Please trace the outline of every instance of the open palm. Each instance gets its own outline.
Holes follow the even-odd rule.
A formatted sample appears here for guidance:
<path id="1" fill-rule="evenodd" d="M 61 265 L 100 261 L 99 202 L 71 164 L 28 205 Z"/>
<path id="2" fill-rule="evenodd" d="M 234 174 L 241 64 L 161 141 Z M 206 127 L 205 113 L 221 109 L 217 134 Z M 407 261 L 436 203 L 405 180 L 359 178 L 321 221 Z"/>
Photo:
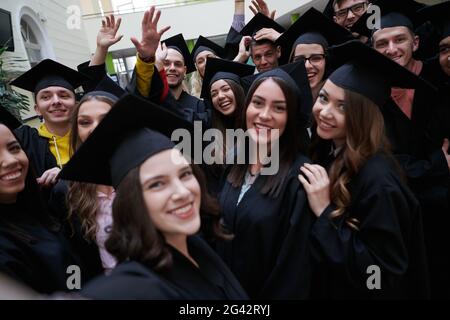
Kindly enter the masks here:
<path id="1" fill-rule="evenodd" d="M 131 38 L 131 40 L 139 54 L 141 58 L 150 57 L 154 57 L 159 44 L 160 40 L 162 36 L 171 27 L 165 27 L 158 31 L 157 27 L 161 12 L 157 9 L 155 14 L 155 8 L 153 5 L 149 10 L 145 12 L 142 22 L 142 38 L 140 42 L 134 37 Z"/>
<path id="2" fill-rule="evenodd" d="M 120 26 L 121 22 L 121 18 L 118 18 L 116 22 L 114 15 L 105 16 L 106 20 L 102 20 L 102 26 L 99 31 L 97 37 L 97 46 L 104 48 L 108 48 L 112 45 L 120 41 L 123 36 L 121 35 L 117 35 L 117 32 Z"/>

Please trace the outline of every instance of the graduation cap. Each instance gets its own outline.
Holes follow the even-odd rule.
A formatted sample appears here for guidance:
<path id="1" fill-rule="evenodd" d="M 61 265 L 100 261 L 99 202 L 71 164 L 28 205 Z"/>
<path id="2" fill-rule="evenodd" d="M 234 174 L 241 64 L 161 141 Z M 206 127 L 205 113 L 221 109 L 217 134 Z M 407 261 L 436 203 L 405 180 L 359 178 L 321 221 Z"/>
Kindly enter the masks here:
<path id="1" fill-rule="evenodd" d="M 329 0 L 323 11 L 323 13 L 327 18 L 332 19 L 333 19 L 334 13 L 334 8 L 333 6 L 334 0 Z"/>
<path id="2" fill-rule="evenodd" d="M 441 40 L 449 36 L 450 36 L 450 1 L 446 1 L 438 4 L 420 9 L 417 13 L 421 18 L 421 22 L 430 21 L 431 23 L 439 28 Z"/>
<path id="3" fill-rule="evenodd" d="M 378 0 L 372 4 L 379 7 L 381 11 L 380 29 L 403 26 L 408 28 L 413 32 L 418 25 L 420 20 L 417 11 L 425 6 L 425 5 L 412 0 Z M 368 19 L 374 14 L 368 11 L 361 16 L 355 24 L 351 27 L 351 31 L 369 37 L 377 30 L 368 28 L 367 23 Z"/>
<path id="4" fill-rule="evenodd" d="M 107 97 L 112 100 L 112 101 L 117 102 L 121 96 L 122 96 L 126 93 L 124 89 L 123 89 L 115 82 L 108 76 L 106 75 L 98 84 L 95 88 L 95 89 L 85 94 L 84 97 L 89 96 L 103 96 Z"/>
<path id="5" fill-rule="evenodd" d="M 280 33 L 283 33 L 285 30 L 282 26 L 277 23 L 272 19 L 268 18 L 268 17 L 261 13 L 258 13 L 247 23 L 241 31 L 240 34 L 243 36 L 249 36 L 253 37 L 258 31 L 264 28 L 271 28 L 275 30 Z"/>
<path id="6" fill-rule="evenodd" d="M 283 65 L 271 70 L 257 74 L 244 77 L 240 80 L 246 93 L 247 93 L 253 83 L 261 78 L 274 77 L 282 78 L 292 88 L 298 99 L 298 123 L 302 126 L 306 125 L 310 118 L 311 111 L 313 104 L 313 100 L 310 86 L 305 66 L 305 61 L 302 59 L 293 63 Z"/>
<path id="7" fill-rule="evenodd" d="M 336 45 L 347 41 L 353 38 L 352 34 L 347 30 L 326 17 L 326 16 L 314 8 L 312 7 L 307 11 L 285 32 L 277 39 L 276 43 L 283 47 L 282 54 L 280 60 L 282 64 L 287 63 L 292 52 L 298 44 L 320 44 L 326 52 L 329 45 Z"/>
<path id="8" fill-rule="evenodd" d="M 173 113 L 161 107 L 136 96 L 128 94 L 121 98 L 63 168 L 59 175 L 61 179 L 107 185 L 117 187 L 129 171 L 139 165 L 151 156 L 164 150 L 173 148 L 175 144 L 169 139 L 175 129 L 182 128 L 193 134 L 193 125 Z"/>
<path id="9" fill-rule="evenodd" d="M 12 114 L 4 107 L 1 104 L 0 107 L 0 124 L 4 124 L 7 127 L 12 131 L 17 128 L 21 126 L 21 122 Z"/>
<path id="10" fill-rule="evenodd" d="M 182 55 L 184 59 L 185 65 L 187 69 L 186 73 L 188 74 L 196 70 L 193 60 L 188 48 L 185 40 L 182 34 L 180 33 L 161 42 L 166 44 L 167 48 L 175 49 L 176 50 Z"/>
<path id="11" fill-rule="evenodd" d="M 424 80 L 408 70 L 380 53 L 357 40 L 353 40 L 346 43 L 329 48 L 334 57 L 336 65 L 341 65 L 327 78 L 336 85 L 342 88 L 359 93 L 370 99 L 379 106 L 382 107 L 391 95 L 391 87 L 408 88 L 434 88 Z"/>
<path id="12" fill-rule="evenodd" d="M 62 64 L 50 59 L 45 59 L 29 70 L 11 82 L 10 84 L 28 91 L 34 92 L 35 96 L 41 90 L 51 86 L 57 86 L 65 88 L 72 91 L 88 80 L 88 77 Z"/>
<path id="13" fill-rule="evenodd" d="M 241 85 L 241 81 L 240 80 L 242 77 L 254 74 L 255 67 L 247 64 L 244 64 L 227 60 L 212 58 L 208 58 L 206 64 L 205 70 L 205 74 L 203 82 L 201 94 L 201 98 L 210 99 L 210 89 L 212 84 L 218 80 L 222 80 L 226 79 L 231 80 Z"/>
<path id="14" fill-rule="evenodd" d="M 197 55 L 204 51 L 209 51 L 213 53 L 217 56 L 221 58 L 225 58 L 225 49 L 212 41 L 202 36 L 199 36 L 198 40 L 196 42 L 192 51 L 193 62 L 195 63 L 195 62 Z"/>

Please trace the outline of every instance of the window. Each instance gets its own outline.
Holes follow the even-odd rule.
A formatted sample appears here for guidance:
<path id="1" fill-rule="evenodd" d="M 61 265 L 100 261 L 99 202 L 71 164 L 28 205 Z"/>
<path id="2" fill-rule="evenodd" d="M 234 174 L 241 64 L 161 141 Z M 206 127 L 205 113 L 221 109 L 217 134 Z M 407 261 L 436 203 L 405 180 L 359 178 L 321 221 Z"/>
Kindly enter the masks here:
<path id="1" fill-rule="evenodd" d="M 20 23 L 21 27 L 21 33 L 22 37 L 31 67 L 32 67 L 39 63 L 42 59 L 42 53 L 41 46 L 38 41 L 37 38 L 29 24 L 22 18 Z"/>

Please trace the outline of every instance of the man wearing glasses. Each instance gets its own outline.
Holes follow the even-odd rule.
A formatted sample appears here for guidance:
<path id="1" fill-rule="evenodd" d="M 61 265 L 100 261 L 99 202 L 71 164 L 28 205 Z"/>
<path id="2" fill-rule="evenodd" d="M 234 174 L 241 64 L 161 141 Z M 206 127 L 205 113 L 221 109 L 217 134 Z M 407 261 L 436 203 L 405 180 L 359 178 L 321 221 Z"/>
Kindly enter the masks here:
<path id="1" fill-rule="evenodd" d="M 353 25 L 366 11 L 369 5 L 369 1 L 353 0 L 334 0 L 333 4 L 334 14 L 333 18 L 336 23 L 344 27 L 349 30 Z"/>

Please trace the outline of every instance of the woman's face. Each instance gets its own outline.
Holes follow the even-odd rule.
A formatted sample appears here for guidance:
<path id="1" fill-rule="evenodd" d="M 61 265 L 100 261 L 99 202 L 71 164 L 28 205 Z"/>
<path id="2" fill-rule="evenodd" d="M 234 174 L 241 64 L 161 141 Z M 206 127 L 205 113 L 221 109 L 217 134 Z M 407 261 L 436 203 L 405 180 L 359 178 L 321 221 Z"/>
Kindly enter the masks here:
<path id="1" fill-rule="evenodd" d="M 273 79 L 269 78 L 262 82 L 254 93 L 247 108 L 246 115 L 246 125 L 252 139 L 259 143 L 268 143 L 273 140 L 278 139 L 283 133 L 286 127 L 288 117 L 287 104 L 285 96 L 279 85 L 278 85 Z"/>
<path id="2" fill-rule="evenodd" d="M 143 192 L 143 196 L 151 219 L 155 225 L 157 229 L 161 231 L 168 243 L 177 243 L 179 239 L 183 239 L 187 236 L 197 233 L 200 227 L 200 214 L 201 192 L 199 184 L 188 162 L 182 155 L 179 150 L 172 149 L 163 151 L 147 159 L 140 167 L 140 180 Z"/>
<path id="3" fill-rule="evenodd" d="M 218 80 L 213 83 L 210 90 L 212 103 L 214 108 L 221 113 L 226 116 L 233 114 L 236 109 L 236 101 L 235 96 L 229 84 L 224 80 Z"/>
<path id="4" fill-rule="evenodd" d="M 95 99 L 84 102 L 79 108 L 77 119 L 77 123 L 78 135 L 81 141 L 84 142 L 103 119 L 107 113 L 111 110 L 111 106 L 107 103 L 103 101 L 95 100 Z"/>
<path id="5" fill-rule="evenodd" d="M 11 131 L 4 125 L 0 123 L 0 203 L 12 203 L 16 201 L 17 195 L 20 192 L 24 190 L 26 177 L 28 172 L 29 161 L 25 153 Z"/>
<path id="6" fill-rule="evenodd" d="M 202 79 L 204 76 L 207 58 L 210 57 L 217 58 L 217 57 L 213 52 L 205 50 L 205 51 L 200 52 L 197 56 L 195 60 L 196 66 L 199 73 Z"/>
<path id="7" fill-rule="evenodd" d="M 322 46 L 318 44 L 299 44 L 296 48 L 294 54 L 294 60 L 297 60 L 301 58 L 305 59 L 305 66 L 307 73 L 308 79 L 310 83 L 310 87 L 313 89 L 320 85 L 324 76 L 325 70 L 326 62 L 324 54 L 324 50 Z"/>
<path id="8" fill-rule="evenodd" d="M 319 95 L 313 107 L 313 113 L 317 126 L 317 133 L 322 139 L 329 140 L 333 140 L 336 146 L 342 146 L 345 142 L 346 135 L 345 120 L 345 91 L 331 82 L 330 80 L 327 80 L 319 93 Z"/>

